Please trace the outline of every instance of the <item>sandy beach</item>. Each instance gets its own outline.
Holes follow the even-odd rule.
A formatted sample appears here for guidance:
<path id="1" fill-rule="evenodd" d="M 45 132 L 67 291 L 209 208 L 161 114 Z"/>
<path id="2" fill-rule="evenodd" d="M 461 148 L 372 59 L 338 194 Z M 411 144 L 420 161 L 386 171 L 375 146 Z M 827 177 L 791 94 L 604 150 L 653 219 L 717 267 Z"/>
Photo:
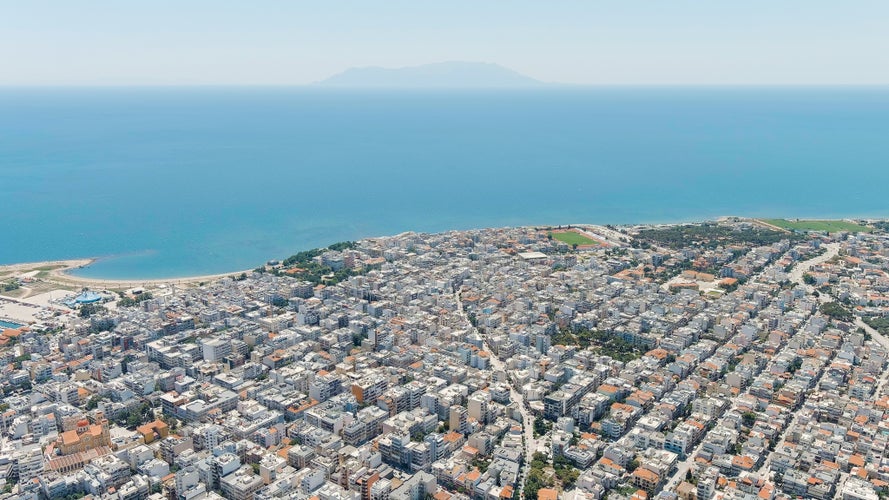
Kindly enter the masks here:
<path id="1" fill-rule="evenodd" d="M 0 281 L 5 281 L 23 275 L 31 275 L 35 283 L 42 283 L 43 287 L 34 287 L 36 292 L 38 288 L 44 288 L 48 285 L 53 285 L 57 288 L 76 290 L 82 288 L 121 290 L 138 287 L 153 288 L 163 285 L 173 284 L 180 285 L 194 285 L 204 282 L 209 282 L 224 277 L 252 271 L 248 270 L 217 274 L 154 279 L 120 280 L 78 277 L 69 273 L 74 270 L 88 266 L 97 259 L 71 259 L 61 260 L 13 264 L 0 266 Z M 27 285 L 22 287 L 28 289 Z"/>

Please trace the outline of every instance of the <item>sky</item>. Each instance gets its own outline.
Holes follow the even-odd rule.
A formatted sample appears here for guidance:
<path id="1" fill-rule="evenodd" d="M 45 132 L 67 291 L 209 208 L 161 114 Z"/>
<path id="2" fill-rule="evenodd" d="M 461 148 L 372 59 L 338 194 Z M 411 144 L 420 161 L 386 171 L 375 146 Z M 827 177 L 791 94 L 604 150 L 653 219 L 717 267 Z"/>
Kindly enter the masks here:
<path id="1" fill-rule="evenodd" d="M 545 82 L 602 85 L 889 85 L 889 0 L 566 0 L 562 1 L 488 0 L 324 0 L 312 2 L 295 0 L 0 0 L 0 85 L 287 85 L 312 83 L 354 66 L 402 67 L 444 61 L 494 62 Z"/>

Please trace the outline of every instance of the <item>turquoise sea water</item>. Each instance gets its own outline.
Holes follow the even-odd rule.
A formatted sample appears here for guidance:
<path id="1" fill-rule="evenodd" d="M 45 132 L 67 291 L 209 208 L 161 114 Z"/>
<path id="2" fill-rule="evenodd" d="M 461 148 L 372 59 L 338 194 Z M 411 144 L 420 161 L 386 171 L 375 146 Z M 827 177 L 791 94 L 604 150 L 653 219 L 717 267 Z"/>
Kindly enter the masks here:
<path id="1" fill-rule="evenodd" d="M 268 259 L 336 241 L 403 232 L 530 224 L 664 222 L 696 220 L 724 215 L 812 217 L 889 216 L 889 88 L 620 88 L 459 91 L 366 91 L 305 88 L 1 89 L 0 100 L 0 263 L 94 256 L 106 257 L 78 275 L 108 278 L 153 278 L 224 272 L 255 267 Z"/>

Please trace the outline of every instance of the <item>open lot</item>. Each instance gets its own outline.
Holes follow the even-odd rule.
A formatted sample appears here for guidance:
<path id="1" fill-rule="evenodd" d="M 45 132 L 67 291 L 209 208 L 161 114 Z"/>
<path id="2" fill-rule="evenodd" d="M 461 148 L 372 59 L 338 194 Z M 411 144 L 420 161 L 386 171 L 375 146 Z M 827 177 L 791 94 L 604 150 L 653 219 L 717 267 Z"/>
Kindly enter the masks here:
<path id="1" fill-rule="evenodd" d="M 849 232 L 872 232 L 872 228 L 851 222 L 840 220 L 808 220 L 768 219 L 761 219 L 765 223 L 785 229 L 798 231 Z"/>

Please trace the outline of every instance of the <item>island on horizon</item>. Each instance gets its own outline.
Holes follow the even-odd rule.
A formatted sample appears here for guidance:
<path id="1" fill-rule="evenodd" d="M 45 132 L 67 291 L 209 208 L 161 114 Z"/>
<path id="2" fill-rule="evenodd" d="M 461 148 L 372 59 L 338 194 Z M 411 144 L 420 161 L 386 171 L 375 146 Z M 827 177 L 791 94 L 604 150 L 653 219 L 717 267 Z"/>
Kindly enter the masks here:
<path id="1" fill-rule="evenodd" d="M 119 2 L 94 10 L 66 0 L 12 2 L 2 12 L 6 51 L 0 81 L 0 500 L 889 500 L 889 29 L 889 2 L 773 2 L 460 2 Z"/>

